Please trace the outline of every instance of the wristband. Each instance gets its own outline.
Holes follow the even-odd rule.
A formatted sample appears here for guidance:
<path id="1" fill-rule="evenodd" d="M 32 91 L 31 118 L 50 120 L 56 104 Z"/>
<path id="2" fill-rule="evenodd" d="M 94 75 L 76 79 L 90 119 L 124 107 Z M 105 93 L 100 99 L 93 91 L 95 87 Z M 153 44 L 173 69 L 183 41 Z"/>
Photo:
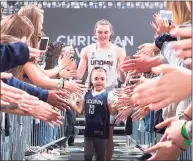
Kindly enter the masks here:
<path id="1" fill-rule="evenodd" d="M 191 144 L 191 139 L 190 141 L 188 133 L 186 129 L 186 126 L 187 120 L 183 125 L 181 129 L 181 133 L 185 140 L 184 144 L 185 142 L 185 145 L 190 146 Z"/>
<path id="2" fill-rule="evenodd" d="M 58 89 L 61 89 L 63 84 L 63 79 L 61 78 L 62 79 L 58 79 L 57 86 Z"/>
<path id="3" fill-rule="evenodd" d="M 65 79 L 63 79 L 62 88 L 64 88 L 65 83 Z"/>
<path id="4" fill-rule="evenodd" d="M 60 78 L 61 84 L 61 88 L 63 88 L 64 84 L 64 78 Z"/>
<path id="5" fill-rule="evenodd" d="M 60 79 L 58 79 L 57 82 L 57 88 L 60 89 Z"/>
<path id="6" fill-rule="evenodd" d="M 60 72 L 56 74 L 56 78 L 59 79 L 60 78 L 59 74 Z"/>

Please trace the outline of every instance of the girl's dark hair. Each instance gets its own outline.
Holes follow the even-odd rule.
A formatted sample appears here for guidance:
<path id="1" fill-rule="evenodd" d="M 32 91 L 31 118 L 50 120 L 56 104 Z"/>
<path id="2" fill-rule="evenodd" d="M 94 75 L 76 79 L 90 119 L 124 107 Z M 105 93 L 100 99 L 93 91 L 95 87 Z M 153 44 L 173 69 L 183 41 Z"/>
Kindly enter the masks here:
<path id="1" fill-rule="evenodd" d="M 107 76 L 107 72 L 106 69 L 105 69 L 102 67 L 94 67 L 91 72 L 89 78 L 89 87 L 90 89 L 93 88 L 93 85 L 91 81 L 92 76 L 93 72 L 97 70 L 101 70 L 105 72 Z"/>
<path id="2" fill-rule="evenodd" d="M 46 55 L 45 62 L 46 60 L 46 65 L 45 69 L 49 69 L 53 68 L 56 64 L 56 61 L 57 63 L 59 57 L 61 54 L 61 52 L 64 46 L 62 42 L 55 42 L 53 43 L 49 42 L 48 47 L 48 51 L 47 49 Z"/>

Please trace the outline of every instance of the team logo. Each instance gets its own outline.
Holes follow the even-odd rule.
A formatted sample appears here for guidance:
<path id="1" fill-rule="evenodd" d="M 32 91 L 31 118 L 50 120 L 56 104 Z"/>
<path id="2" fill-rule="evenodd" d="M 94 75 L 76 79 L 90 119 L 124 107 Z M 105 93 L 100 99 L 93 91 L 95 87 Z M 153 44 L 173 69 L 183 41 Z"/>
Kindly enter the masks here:
<path id="1" fill-rule="evenodd" d="M 97 58 L 95 56 L 95 55 L 94 51 L 93 53 L 92 51 L 91 59 Z"/>
<path id="2" fill-rule="evenodd" d="M 108 55 L 108 58 L 112 58 L 113 56 L 112 55 Z"/>
<path id="3" fill-rule="evenodd" d="M 113 61 L 105 60 L 91 60 L 91 65 L 96 65 L 101 66 L 99 65 L 105 66 L 103 65 L 113 66 Z"/>

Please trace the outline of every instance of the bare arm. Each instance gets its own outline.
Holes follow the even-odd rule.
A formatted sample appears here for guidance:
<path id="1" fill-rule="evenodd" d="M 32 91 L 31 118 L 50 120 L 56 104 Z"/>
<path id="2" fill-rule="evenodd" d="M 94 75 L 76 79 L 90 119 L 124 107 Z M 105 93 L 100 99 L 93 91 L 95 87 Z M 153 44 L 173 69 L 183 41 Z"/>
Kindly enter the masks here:
<path id="1" fill-rule="evenodd" d="M 126 77 L 124 85 L 126 86 L 129 81 L 131 76 L 130 77 L 129 71 L 126 76 Z"/>
<path id="2" fill-rule="evenodd" d="M 19 115 L 26 116 L 31 116 L 29 114 L 19 109 L 10 109 L 6 108 L 8 109 L 1 109 L 1 112 L 3 112 L 11 114 Z"/>
<path id="3" fill-rule="evenodd" d="M 111 104 L 108 104 L 108 108 L 111 115 L 116 115 L 117 114 L 117 110 L 115 106 L 114 108 Z"/>
<path id="4" fill-rule="evenodd" d="M 162 59 L 160 55 L 153 57 L 150 58 L 149 62 L 151 65 L 151 67 L 155 67 L 160 65 L 165 63 L 163 62 L 162 64 Z"/>
<path id="5" fill-rule="evenodd" d="M 74 110 L 79 114 L 83 113 L 82 112 L 85 108 L 85 102 L 86 101 L 82 100 L 79 105 L 78 107 L 76 104 L 72 103 L 70 103 L 70 107 Z"/>
<path id="6" fill-rule="evenodd" d="M 117 69 L 118 67 L 119 78 L 121 82 L 124 82 L 126 78 L 126 76 L 124 72 L 125 71 L 122 71 L 120 67 L 124 60 L 126 56 L 126 53 L 122 48 L 118 47 L 117 49 L 118 57 L 118 64 Z"/>
<path id="7" fill-rule="evenodd" d="M 80 54 L 81 55 L 79 65 L 77 71 L 77 77 L 75 78 L 79 79 L 83 79 L 81 78 L 83 77 L 87 67 L 88 63 L 88 59 L 87 55 L 88 51 L 88 47 L 84 47 L 86 48 L 83 48 Z"/>
<path id="8" fill-rule="evenodd" d="M 29 78 L 31 80 L 34 85 L 39 86 L 43 88 L 50 89 L 54 89 L 58 88 L 58 80 L 56 79 L 51 79 L 39 70 L 35 64 L 31 62 L 29 62 L 24 65 L 24 71 Z"/>
<path id="9" fill-rule="evenodd" d="M 118 108 L 114 107 L 114 95 L 111 91 L 110 93 L 108 93 L 107 103 L 108 109 L 111 115 L 113 115 L 117 114 L 117 109 Z"/>
<path id="10" fill-rule="evenodd" d="M 36 64 L 37 68 L 43 73 L 50 78 L 55 78 L 56 76 L 61 70 L 59 66 L 55 66 L 54 68 L 45 70 L 46 69 L 41 68 L 38 64 Z"/>

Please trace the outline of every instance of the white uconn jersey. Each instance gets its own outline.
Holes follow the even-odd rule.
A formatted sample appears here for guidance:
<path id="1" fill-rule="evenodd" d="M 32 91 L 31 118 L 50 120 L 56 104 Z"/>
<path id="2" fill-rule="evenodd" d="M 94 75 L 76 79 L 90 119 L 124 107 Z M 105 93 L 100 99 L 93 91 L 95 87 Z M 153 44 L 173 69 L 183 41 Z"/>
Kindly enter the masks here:
<path id="1" fill-rule="evenodd" d="M 90 76 L 90 74 L 93 68 L 96 67 L 100 66 L 107 70 L 107 79 L 108 77 L 107 91 L 108 89 L 110 90 L 114 89 L 117 84 L 117 76 L 118 78 L 117 69 L 117 59 L 116 46 L 113 44 L 111 44 L 110 48 L 108 50 L 104 51 L 98 51 L 96 45 L 97 44 L 92 44 L 90 50 L 89 48 L 88 59 L 88 76 L 87 81 Z"/>

